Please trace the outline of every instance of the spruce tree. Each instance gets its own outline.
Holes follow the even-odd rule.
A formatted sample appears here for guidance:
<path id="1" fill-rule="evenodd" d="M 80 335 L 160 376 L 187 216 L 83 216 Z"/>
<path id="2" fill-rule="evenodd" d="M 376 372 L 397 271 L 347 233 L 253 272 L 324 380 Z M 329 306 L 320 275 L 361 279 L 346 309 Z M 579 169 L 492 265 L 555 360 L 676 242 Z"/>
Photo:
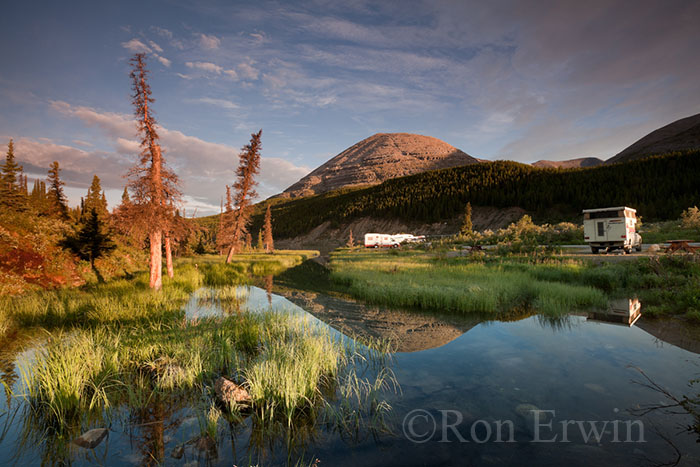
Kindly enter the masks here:
<path id="1" fill-rule="evenodd" d="M 49 214 L 60 218 L 66 220 L 68 219 L 68 212 L 67 199 L 63 191 L 63 187 L 65 184 L 60 178 L 60 169 L 58 161 L 54 161 L 50 166 L 48 173 L 48 181 L 49 185 L 48 196 L 48 200 Z"/>
<path id="2" fill-rule="evenodd" d="M 95 265 L 95 260 L 104 256 L 115 248 L 116 246 L 107 232 L 104 222 L 100 217 L 95 209 L 91 208 L 86 214 L 85 221 L 74 235 L 68 236 L 61 244 L 70 250 L 82 259 L 89 261 L 92 268 L 100 281 L 102 281 L 102 277 L 97 269 Z"/>
<path id="3" fill-rule="evenodd" d="M 258 229 L 258 236 L 256 248 L 258 251 L 262 251 L 264 250 L 264 246 L 263 235 L 261 228 L 259 231 Z"/>
<path id="4" fill-rule="evenodd" d="M 266 253 L 270 253 L 274 252 L 274 243 L 273 238 L 272 229 L 271 208 L 269 204 L 268 204 L 264 220 L 263 235 L 263 239 Z"/>
<path id="5" fill-rule="evenodd" d="M 16 162 L 14 152 L 14 144 L 12 139 L 10 139 L 5 161 L 0 167 L 0 204 L 7 208 L 15 210 L 24 210 L 26 207 L 27 197 L 24 190 L 24 184 L 23 167 Z"/>
<path id="6" fill-rule="evenodd" d="M 469 201 L 466 206 L 463 221 L 460 232 L 463 235 L 468 235 L 473 232 L 472 215 L 472 209 L 471 204 Z"/>
<path id="7" fill-rule="evenodd" d="M 91 210 L 95 210 L 98 215 L 103 219 L 108 214 L 106 200 L 103 193 L 99 177 L 94 175 L 91 185 L 89 188 L 83 204 L 83 211 L 89 214 Z"/>

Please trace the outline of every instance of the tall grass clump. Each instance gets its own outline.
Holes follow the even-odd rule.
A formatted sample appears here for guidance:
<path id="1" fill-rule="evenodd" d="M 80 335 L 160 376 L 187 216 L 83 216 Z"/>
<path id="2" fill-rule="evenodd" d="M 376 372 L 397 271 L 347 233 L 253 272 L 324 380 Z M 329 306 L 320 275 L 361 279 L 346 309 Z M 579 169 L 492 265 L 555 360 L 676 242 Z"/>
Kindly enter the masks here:
<path id="1" fill-rule="evenodd" d="M 57 426 L 73 424 L 82 411 L 89 411 L 109 407 L 109 391 L 119 386 L 120 363 L 116 349 L 119 344 L 120 336 L 100 331 L 90 331 L 65 336 L 60 334 L 50 339 L 46 345 L 37 350 L 34 361 L 20 362 L 19 369 L 26 396 L 33 411 L 42 414 L 50 425 Z"/>
<path id="2" fill-rule="evenodd" d="M 290 420 L 296 409 L 305 406 L 312 406 L 321 396 L 320 387 L 326 380 L 335 376 L 346 357 L 343 347 L 340 342 L 333 340 L 327 332 L 322 332 L 306 321 L 288 318 L 278 318 L 276 325 L 269 327 L 269 331 L 263 339 L 262 349 L 244 374 L 248 384 L 251 398 L 256 401 L 266 417 L 273 417 L 276 411 Z"/>

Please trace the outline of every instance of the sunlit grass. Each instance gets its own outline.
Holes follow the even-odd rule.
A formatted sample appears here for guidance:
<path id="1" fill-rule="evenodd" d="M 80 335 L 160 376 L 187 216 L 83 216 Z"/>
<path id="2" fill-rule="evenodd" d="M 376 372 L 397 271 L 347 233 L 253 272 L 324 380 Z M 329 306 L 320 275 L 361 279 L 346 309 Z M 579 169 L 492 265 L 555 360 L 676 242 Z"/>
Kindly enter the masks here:
<path id="1" fill-rule="evenodd" d="M 577 308 L 606 305 L 606 297 L 603 292 L 591 286 L 557 280 L 554 276 L 558 274 L 575 274 L 580 268 L 575 264 L 563 265 L 560 270 L 553 266 L 540 267 L 536 265 L 500 263 L 472 262 L 453 260 L 442 260 L 434 254 L 408 251 L 397 254 L 392 252 L 341 252 L 333 255 L 331 279 L 347 286 L 351 295 L 369 302 L 400 307 L 408 307 L 455 312 L 492 314 L 517 309 L 531 308 L 548 313 L 563 313 Z"/>

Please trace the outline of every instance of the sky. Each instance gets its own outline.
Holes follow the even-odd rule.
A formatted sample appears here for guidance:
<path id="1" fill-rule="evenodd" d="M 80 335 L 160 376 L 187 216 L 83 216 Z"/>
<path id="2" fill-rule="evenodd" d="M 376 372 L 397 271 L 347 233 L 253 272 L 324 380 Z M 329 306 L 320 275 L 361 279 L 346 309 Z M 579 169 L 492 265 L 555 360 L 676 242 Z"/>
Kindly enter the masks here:
<path id="1" fill-rule="evenodd" d="M 127 171 L 139 153 L 130 97 L 129 60 L 135 52 L 146 52 L 155 109 L 166 160 L 181 178 L 187 215 L 218 213 L 225 185 L 233 183 L 240 150 L 257 130 L 264 129 L 259 192 L 261 199 L 280 192 L 309 172 L 356 142 L 380 132 L 406 132 L 434 136 L 478 158 L 528 162 L 586 157 L 609 158 L 654 129 L 700 111 L 700 1 L 634 1 L 388 1 L 275 1 L 94 0 L 82 2 L 31 1 L 6 3 L 0 20 L 0 145 L 14 138 L 16 155 L 30 177 L 44 177 L 51 161 L 59 160 L 71 203 L 76 205 L 95 173 L 101 178 L 111 207 L 119 202 Z"/>

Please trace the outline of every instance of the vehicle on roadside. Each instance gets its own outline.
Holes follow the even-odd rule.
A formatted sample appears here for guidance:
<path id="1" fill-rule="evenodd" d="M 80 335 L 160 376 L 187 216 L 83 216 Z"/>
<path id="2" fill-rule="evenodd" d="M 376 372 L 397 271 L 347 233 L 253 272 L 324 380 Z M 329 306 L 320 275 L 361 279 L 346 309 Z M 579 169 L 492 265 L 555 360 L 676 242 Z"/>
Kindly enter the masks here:
<path id="1" fill-rule="evenodd" d="M 392 235 L 393 239 L 397 241 L 401 244 L 402 243 L 419 243 L 425 241 L 425 235 L 416 236 L 412 234 L 400 233 L 402 234 L 396 234 Z"/>
<path id="2" fill-rule="evenodd" d="M 637 217 L 635 208 L 624 207 L 614 207 L 583 210 L 584 222 L 584 239 L 590 246 L 593 253 L 597 253 L 601 250 L 607 252 L 621 248 L 625 253 L 631 253 L 633 249 L 640 252 L 642 248 L 642 238 L 636 231 Z"/>
<path id="3" fill-rule="evenodd" d="M 364 244 L 366 248 L 398 248 L 401 242 L 397 240 L 391 235 L 387 234 L 373 233 L 366 233 L 364 239 Z"/>

